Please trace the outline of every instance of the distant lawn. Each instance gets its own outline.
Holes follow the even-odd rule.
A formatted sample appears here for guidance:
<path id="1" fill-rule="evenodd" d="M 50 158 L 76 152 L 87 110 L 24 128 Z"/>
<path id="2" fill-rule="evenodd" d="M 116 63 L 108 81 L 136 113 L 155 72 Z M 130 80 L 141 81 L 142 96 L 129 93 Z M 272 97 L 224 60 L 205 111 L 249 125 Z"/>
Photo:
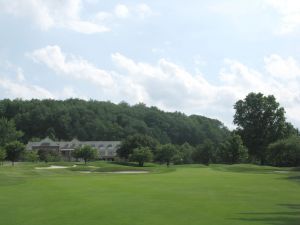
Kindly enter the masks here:
<path id="1" fill-rule="evenodd" d="M 146 167 L 140 168 L 133 165 L 123 165 L 101 162 L 92 162 L 88 166 L 80 165 L 71 168 L 74 163 L 54 164 L 71 167 L 64 169 L 46 169 L 38 170 L 34 167 L 54 165 L 53 163 L 43 164 L 20 163 L 13 167 L 8 164 L 0 167 L 0 224 L 7 225 L 265 225 L 300 225 L 300 171 L 287 168 L 262 167 L 251 165 L 212 165 L 208 167 L 200 165 L 173 166 L 169 169 L 164 166 L 150 164 Z M 114 171 L 141 170 L 139 169 L 151 171 L 147 174 L 109 174 L 100 172 Z M 82 171 L 91 171 L 91 173 L 82 173 Z"/>

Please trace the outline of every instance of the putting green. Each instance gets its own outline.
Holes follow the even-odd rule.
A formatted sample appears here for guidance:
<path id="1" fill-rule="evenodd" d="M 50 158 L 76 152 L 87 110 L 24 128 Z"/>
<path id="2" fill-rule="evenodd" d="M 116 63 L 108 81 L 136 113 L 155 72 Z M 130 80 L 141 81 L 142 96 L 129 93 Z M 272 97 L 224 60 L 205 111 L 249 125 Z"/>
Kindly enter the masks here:
<path id="1" fill-rule="evenodd" d="M 0 167 L 0 224 L 7 225 L 135 225 L 260 225 L 266 224 L 281 225 L 300 225 L 300 172 L 286 169 L 248 165 L 237 165 L 233 166 L 219 165 L 214 165 L 207 167 L 194 165 L 173 167 L 169 170 L 161 166 L 146 167 L 145 170 L 150 170 L 150 173 L 142 174 L 80 173 L 81 169 L 87 171 L 91 168 L 99 167 L 107 172 L 111 166 L 113 171 L 122 170 L 126 171 L 141 169 L 131 167 L 103 163 L 99 164 L 90 164 L 96 167 L 79 166 L 75 168 L 63 168 L 48 170 L 34 169 L 42 165 L 24 164 L 18 164 L 14 168 L 8 165 Z"/>

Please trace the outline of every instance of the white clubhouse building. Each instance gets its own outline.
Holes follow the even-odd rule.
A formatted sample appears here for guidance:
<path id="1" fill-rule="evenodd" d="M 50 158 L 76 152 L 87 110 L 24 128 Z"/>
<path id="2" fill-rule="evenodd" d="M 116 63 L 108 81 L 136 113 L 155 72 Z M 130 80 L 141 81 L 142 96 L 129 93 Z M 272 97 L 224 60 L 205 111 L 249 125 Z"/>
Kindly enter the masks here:
<path id="1" fill-rule="evenodd" d="M 26 147 L 27 150 L 48 151 L 55 151 L 61 155 L 64 159 L 69 159 L 69 161 L 72 157 L 72 151 L 73 151 L 78 147 L 85 146 L 83 145 L 88 145 L 98 150 L 98 154 L 100 159 L 107 160 L 115 160 L 116 156 L 117 156 L 117 152 L 116 152 L 119 147 L 121 143 L 120 141 L 80 141 L 76 139 L 74 139 L 70 141 L 54 141 L 48 137 L 46 137 L 46 138 L 38 142 L 29 142 Z"/>

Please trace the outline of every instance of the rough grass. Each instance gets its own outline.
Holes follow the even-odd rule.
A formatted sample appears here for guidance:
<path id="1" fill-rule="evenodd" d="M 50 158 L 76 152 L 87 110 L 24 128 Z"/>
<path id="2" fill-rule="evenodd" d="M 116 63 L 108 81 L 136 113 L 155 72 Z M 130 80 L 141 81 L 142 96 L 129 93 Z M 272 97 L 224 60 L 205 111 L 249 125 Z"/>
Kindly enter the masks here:
<path id="1" fill-rule="evenodd" d="M 35 167 L 41 167 L 42 164 L 17 164 L 14 168 L 9 165 L 0 167 L 0 225 L 94 225 L 98 224 L 111 225 L 202 225 L 300 225 L 300 172 L 289 168 L 264 167 L 249 165 L 213 165 L 209 166 L 195 165 L 165 167 L 150 164 L 141 169 L 150 171 L 148 174 L 117 174 L 95 173 L 84 174 L 74 170 L 102 171 L 141 170 L 133 165 L 123 165 L 101 162 L 93 162 L 85 166 L 81 164 L 74 168 L 46 170 L 36 170 Z M 75 163 L 67 164 L 63 166 L 71 166 Z M 278 173 L 278 171 L 286 171 L 286 173 Z M 55 165 L 50 163 L 44 166 Z"/>

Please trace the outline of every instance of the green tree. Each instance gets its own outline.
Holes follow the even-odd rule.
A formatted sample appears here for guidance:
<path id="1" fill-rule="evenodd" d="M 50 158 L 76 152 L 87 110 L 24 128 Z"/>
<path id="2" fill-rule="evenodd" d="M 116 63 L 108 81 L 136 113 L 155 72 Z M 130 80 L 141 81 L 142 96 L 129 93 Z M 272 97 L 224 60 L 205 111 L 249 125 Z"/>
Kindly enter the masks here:
<path id="1" fill-rule="evenodd" d="M 170 164 L 177 152 L 177 150 L 175 146 L 171 144 L 160 145 L 155 155 L 155 157 L 156 161 L 163 162 L 161 163 L 166 163 L 169 168 L 169 166 Z"/>
<path id="2" fill-rule="evenodd" d="M 22 155 L 25 150 L 25 145 L 18 141 L 14 141 L 9 143 L 5 146 L 7 157 L 7 159 L 11 161 L 12 162 L 12 166 L 14 166 L 14 164 Z"/>
<path id="3" fill-rule="evenodd" d="M 24 157 L 26 161 L 31 162 L 36 162 L 40 159 L 39 158 L 38 152 L 33 150 L 34 151 L 27 151 L 26 150 L 25 155 Z"/>
<path id="4" fill-rule="evenodd" d="M 285 113 L 284 108 L 280 107 L 279 103 L 278 103 L 273 95 L 265 96 L 261 93 L 249 93 L 244 100 L 240 100 L 235 103 L 234 108 L 235 109 L 234 122 L 237 126 L 237 132 L 241 137 L 244 143 L 249 150 L 249 154 L 254 160 L 259 160 L 261 164 L 265 164 L 267 146 L 271 143 L 276 141 L 282 138 L 287 135 L 287 124 L 285 120 Z"/>
<path id="5" fill-rule="evenodd" d="M 84 161 L 86 165 L 87 161 L 89 161 L 96 158 L 97 156 L 97 150 L 88 145 L 84 145 L 86 146 L 81 147 L 79 151 L 79 155 L 78 156 L 84 160 Z"/>
<path id="6" fill-rule="evenodd" d="M 188 164 L 193 163 L 193 156 L 195 149 L 194 147 L 189 144 L 189 143 L 186 142 L 180 146 L 179 147 L 178 149 L 182 160 L 183 165 L 184 164 Z"/>
<path id="7" fill-rule="evenodd" d="M 38 150 L 37 154 L 38 154 L 40 160 L 46 162 L 44 163 L 52 162 L 61 161 L 61 155 L 58 153 L 60 152 L 48 150 L 39 149 L 41 150 Z"/>
<path id="8" fill-rule="evenodd" d="M 129 136 L 125 139 L 123 140 L 119 149 L 117 150 L 117 154 L 122 158 L 128 159 L 130 154 L 132 154 L 134 149 L 142 147 L 148 147 L 153 151 L 155 150 L 158 144 L 158 142 L 153 138 L 147 135 L 134 134 L 136 135 Z"/>
<path id="9" fill-rule="evenodd" d="M 130 156 L 130 160 L 138 162 L 139 166 L 143 167 L 144 163 L 152 160 L 153 156 L 151 149 L 148 147 L 140 147 L 135 149 L 134 149 L 132 154 Z"/>
<path id="10" fill-rule="evenodd" d="M 81 151 L 80 147 L 77 147 L 77 149 L 76 147 L 72 153 L 72 155 L 76 160 L 76 161 L 80 160 L 78 159 L 81 158 Z"/>
<path id="11" fill-rule="evenodd" d="M 0 146 L 4 146 L 8 143 L 14 141 L 18 139 L 23 135 L 21 131 L 17 131 L 15 125 L 15 123 L 11 120 L 7 120 L 7 119 L 3 117 L 1 118 L 0 119 Z"/>
<path id="12" fill-rule="evenodd" d="M 205 140 L 203 144 L 197 146 L 194 153 L 193 157 L 195 162 L 201 163 L 207 165 L 209 165 L 212 160 L 213 162 L 213 159 L 215 148 L 214 144 L 208 139 L 206 140 Z"/>
<path id="13" fill-rule="evenodd" d="M 270 144 L 268 147 L 267 155 L 267 159 L 268 163 L 274 166 L 294 166 L 292 167 L 300 166 L 300 137 L 298 136 L 293 136 L 286 139 L 279 140 L 275 142 Z"/>
<path id="14" fill-rule="evenodd" d="M 0 147 L 0 162 L 2 166 L 3 164 L 4 159 L 5 161 L 6 155 L 7 157 L 6 150 L 4 148 Z"/>
<path id="15" fill-rule="evenodd" d="M 247 148 L 243 145 L 243 142 L 240 136 L 234 133 L 226 140 L 226 141 L 219 146 L 218 153 L 218 161 L 223 163 L 227 163 L 231 164 L 245 162 L 247 158 L 248 154 Z"/>

